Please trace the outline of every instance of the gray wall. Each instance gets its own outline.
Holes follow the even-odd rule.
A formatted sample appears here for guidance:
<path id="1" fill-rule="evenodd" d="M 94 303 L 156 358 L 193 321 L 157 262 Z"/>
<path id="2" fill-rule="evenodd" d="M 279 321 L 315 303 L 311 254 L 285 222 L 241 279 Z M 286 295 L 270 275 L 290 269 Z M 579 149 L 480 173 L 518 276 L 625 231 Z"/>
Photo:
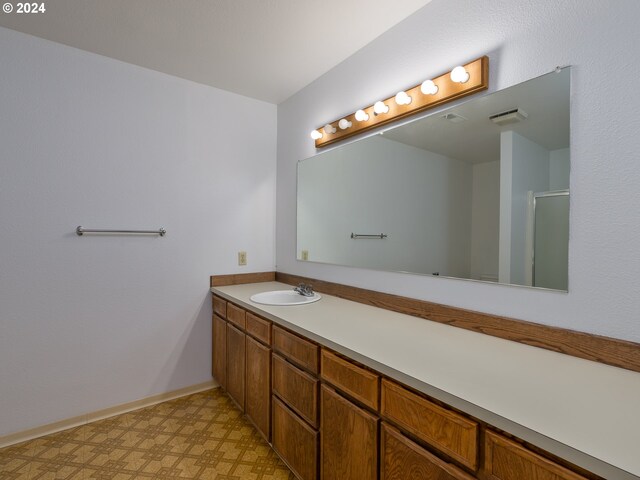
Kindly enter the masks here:
<path id="1" fill-rule="evenodd" d="M 640 75 L 640 64 L 631 60 L 640 56 L 636 19 L 640 17 L 640 2 L 625 0 L 603 2 L 596 0 L 541 0 L 534 2 L 523 0 L 435 0 L 381 36 L 278 107 L 277 248 L 277 266 L 279 270 L 452 305 L 567 328 L 640 342 L 640 322 L 636 321 L 640 307 L 640 249 L 640 167 L 636 158 L 640 147 L 638 107 L 631 94 Z M 572 64 L 571 219 L 569 262 L 569 293 L 539 291 L 530 289 L 307 263 L 296 261 L 296 162 L 316 153 L 308 134 L 312 129 L 448 70 L 454 66 L 486 54 L 490 57 L 490 91 L 501 89 L 548 72 L 558 65 Z"/>
<path id="2" fill-rule="evenodd" d="M 470 263 L 470 279 L 498 281 L 499 255 L 500 177 L 500 164 L 498 160 L 473 165 L 473 181 L 471 207 L 471 220 Z"/>

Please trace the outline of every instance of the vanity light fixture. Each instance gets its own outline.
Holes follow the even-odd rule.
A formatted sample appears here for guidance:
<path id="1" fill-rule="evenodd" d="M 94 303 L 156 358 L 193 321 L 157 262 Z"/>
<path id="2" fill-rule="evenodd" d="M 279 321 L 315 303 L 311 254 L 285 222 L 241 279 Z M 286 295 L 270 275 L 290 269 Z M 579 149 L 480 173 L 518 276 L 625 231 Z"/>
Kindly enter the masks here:
<path id="1" fill-rule="evenodd" d="M 401 91 L 396 94 L 395 99 L 396 104 L 401 105 L 408 105 L 411 103 L 412 99 L 405 91 Z"/>
<path id="2" fill-rule="evenodd" d="M 325 132 L 320 138 L 314 138 L 316 148 L 320 148 L 360 133 L 421 112 L 487 89 L 489 84 L 489 57 L 483 56 L 471 62 L 456 67 L 438 76 L 429 79 L 411 88 L 407 88 L 388 98 L 379 100 L 372 105 L 358 110 L 352 114 L 345 116 L 318 129 L 319 133 Z"/>
<path id="3" fill-rule="evenodd" d="M 337 129 L 331 124 L 327 124 L 323 127 L 325 134 L 327 134 L 328 135 L 336 133 Z"/>
<path id="4" fill-rule="evenodd" d="M 456 66 L 451 72 L 450 77 L 453 82 L 460 83 L 465 83 L 470 79 L 470 75 L 463 66 Z"/>
<path id="5" fill-rule="evenodd" d="M 322 138 L 323 134 L 318 130 L 313 130 L 312 132 L 311 130 L 310 136 L 313 140 L 317 140 L 321 138 Z"/>
<path id="6" fill-rule="evenodd" d="M 343 119 L 340 120 L 338 124 L 340 129 L 343 130 L 345 130 L 351 127 L 352 126 L 352 122 L 348 121 L 349 120 L 343 118 Z"/>
<path id="7" fill-rule="evenodd" d="M 430 80 L 425 80 L 421 85 L 420 89 L 423 94 L 428 95 L 434 95 L 438 92 L 439 88 L 438 87 L 433 81 L 433 80 L 428 79 Z"/>
<path id="8" fill-rule="evenodd" d="M 384 114 L 389 112 L 389 106 L 388 106 L 382 101 L 378 101 L 374 104 L 373 111 L 374 109 L 374 114 L 377 115 Z"/>
<path id="9" fill-rule="evenodd" d="M 360 122 L 366 121 L 369 120 L 369 116 L 364 110 L 360 109 L 355 112 L 355 119 Z"/>

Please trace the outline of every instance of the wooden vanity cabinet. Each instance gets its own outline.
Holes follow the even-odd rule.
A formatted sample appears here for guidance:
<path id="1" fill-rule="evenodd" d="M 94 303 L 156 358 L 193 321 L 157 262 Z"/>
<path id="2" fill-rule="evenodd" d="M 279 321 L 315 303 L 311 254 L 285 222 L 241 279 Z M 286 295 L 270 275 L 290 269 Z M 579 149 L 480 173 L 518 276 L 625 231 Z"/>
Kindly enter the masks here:
<path id="1" fill-rule="evenodd" d="M 242 308 L 215 295 L 213 295 L 213 317 L 212 332 L 213 336 L 212 359 L 212 375 L 248 417 L 268 442 L 271 436 L 271 322 L 246 311 Z"/>
<path id="2" fill-rule="evenodd" d="M 328 387 L 323 385 L 321 389 L 321 427 L 320 431 L 321 445 L 321 480 L 376 480 L 378 469 L 378 418 L 358 407 Z"/>
<path id="3" fill-rule="evenodd" d="M 244 413 L 245 408 L 245 347 L 246 335 L 240 330 L 227 323 L 227 393 L 237 404 Z"/>
<path id="4" fill-rule="evenodd" d="M 592 480 L 600 477 L 581 471 L 586 477 L 534 451 L 459 412 L 410 389 L 323 347 L 214 295 L 212 374 L 300 480 L 419 480 Z"/>

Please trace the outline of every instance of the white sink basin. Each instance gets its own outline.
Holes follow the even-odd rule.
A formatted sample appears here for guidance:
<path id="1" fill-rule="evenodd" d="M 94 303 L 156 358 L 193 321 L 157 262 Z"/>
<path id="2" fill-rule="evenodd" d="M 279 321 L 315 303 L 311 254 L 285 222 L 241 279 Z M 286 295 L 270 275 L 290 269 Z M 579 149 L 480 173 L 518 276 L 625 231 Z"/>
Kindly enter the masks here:
<path id="1" fill-rule="evenodd" d="M 267 305 L 281 306 L 302 305 L 318 301 L 322 297 L 316 293 L 311 297 L 306 297 L 292 290 L 279 290 L 277 291 L 270 291 L 256 294 L 250 297 L 250 300 L 256 303 Z"/>

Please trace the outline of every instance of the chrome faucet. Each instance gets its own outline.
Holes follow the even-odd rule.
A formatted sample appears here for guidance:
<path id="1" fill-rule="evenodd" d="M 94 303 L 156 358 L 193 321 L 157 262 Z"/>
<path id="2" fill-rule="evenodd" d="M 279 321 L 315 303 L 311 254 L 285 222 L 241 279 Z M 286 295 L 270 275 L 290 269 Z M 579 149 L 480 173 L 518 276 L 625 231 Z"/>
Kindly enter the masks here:
<path id="1" fill-rule="evenodd" d="M 315 294 L 312 285 L 308 285 L 303 283 L 301 283 L 296 287 L 295 286 L 294 291 L 306 297 L 313 297 Z"/>

